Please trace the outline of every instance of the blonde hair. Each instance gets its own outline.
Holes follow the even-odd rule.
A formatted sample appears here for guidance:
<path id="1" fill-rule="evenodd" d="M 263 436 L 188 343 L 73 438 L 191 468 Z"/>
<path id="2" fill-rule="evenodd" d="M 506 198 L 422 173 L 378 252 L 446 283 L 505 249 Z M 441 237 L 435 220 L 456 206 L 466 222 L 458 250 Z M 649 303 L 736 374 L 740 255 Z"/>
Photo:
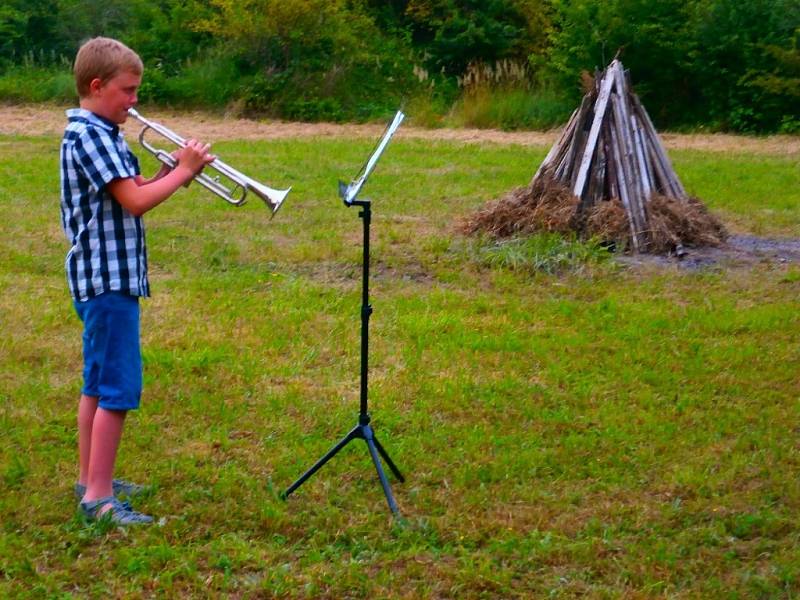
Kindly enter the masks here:
<path id="1" fill-rule="evenodd" d="M 96 78 L 104 82 L 112 78 L 121 72 L 130 72 L 140 75 L 143 71 L 143 64 L 139 56 L 123 43 L 111 38 L 101 37 L 95 37 L 84 43 L 80 48 L 76 56 L 73 70 L 78 93 L 81 98 L 88 96 L 90 83 Z"/>

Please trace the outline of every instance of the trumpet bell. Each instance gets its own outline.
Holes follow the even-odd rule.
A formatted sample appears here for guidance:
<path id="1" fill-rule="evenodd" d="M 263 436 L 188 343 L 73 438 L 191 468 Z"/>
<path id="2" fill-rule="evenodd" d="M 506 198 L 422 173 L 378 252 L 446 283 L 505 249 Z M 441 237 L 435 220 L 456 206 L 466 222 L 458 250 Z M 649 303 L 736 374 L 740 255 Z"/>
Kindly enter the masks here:
<path id="1" fill-rule="evenodd" d="M 283 203 L 286 197 L 292 189 L 290 187 L 284 190 L 277 190 L 250 179 L 246 182 L 248 191 L 253 193 L 264 201 L 271 211 L 271 218 L 275 215 Z"/>

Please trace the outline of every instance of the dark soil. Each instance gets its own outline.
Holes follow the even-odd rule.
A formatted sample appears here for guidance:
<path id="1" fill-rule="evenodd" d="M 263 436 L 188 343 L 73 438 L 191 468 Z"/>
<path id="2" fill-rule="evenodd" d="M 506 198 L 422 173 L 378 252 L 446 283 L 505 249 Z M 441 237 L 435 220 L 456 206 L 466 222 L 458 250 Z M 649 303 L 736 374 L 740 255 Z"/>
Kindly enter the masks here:
<path id="1" fill-rule="evenodd" d="M 764 238 L 748 235 L 730 235 L 725 243 L 715 246 L 707 246 L 698 248 L 684 247 L 681 257 L 673 253 L 666 255 L 642 254 L 620 254 L 614 259 L 623 264 L 633 267 L 651 265 L 673 265 L 683 269 L 693 270 L 718 267 L 766 265 L 800 264 L 800 239 L 792 238 Z"/>

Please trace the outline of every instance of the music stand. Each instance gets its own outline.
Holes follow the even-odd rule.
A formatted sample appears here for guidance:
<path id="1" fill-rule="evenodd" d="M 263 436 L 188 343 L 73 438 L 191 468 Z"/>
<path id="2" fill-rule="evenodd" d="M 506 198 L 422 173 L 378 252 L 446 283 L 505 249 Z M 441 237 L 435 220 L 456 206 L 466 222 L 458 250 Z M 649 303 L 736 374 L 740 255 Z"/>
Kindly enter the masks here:
<path id="1" fill-rule="evenodd" d="M 376 437 L 370 423 L 371 418 L 368 412 L 368 322 L 373 309 L 369 302 L 369 250 L 371 211 L 371 204 L 369 199 L 358 200 L 357 196 L 392 136 L 404 118 L 402 111 L 397 111 L 393 121 L 388 125 L 381 139 L 355 179 L 348 185 L 339 180 L 339 194 L 347 207 L 356 206 L 362 208 L 358 215 L 363 222 L 362 295 L 361 318 L 361 361 L 360 384 L 360 410 L 357 425 L 310 468 L 282 493 L 281 497 L 285 499 L 331 459 L 352 440 L 359 438 L 365 441 L 376 469 L 390 509 L 395 516 L 399 516 L 399 510 L 392 494 L 391 487 L 382 467 L 379 455 L 383 458 L 400 483 L 406 480 Z"/>

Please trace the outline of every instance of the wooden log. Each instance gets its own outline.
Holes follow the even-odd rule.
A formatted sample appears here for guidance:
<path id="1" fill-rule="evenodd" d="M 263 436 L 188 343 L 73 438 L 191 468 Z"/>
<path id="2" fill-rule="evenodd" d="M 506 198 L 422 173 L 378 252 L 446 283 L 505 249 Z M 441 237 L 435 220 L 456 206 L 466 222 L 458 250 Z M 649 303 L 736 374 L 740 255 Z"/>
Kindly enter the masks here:
<path id="1" fill-rule="evenodd" d="M 627 136 L 626 120 L 621 106 L 622 101 L 618 94 L 614 92 L 611 99 L 611 104 L 613 111 L 613 124 L 614 142 L 619 158 L 620 168 L 622 175 L 620 182 L 621 189 L 623 180 L 625 184 L 625 190 L 623 195 L 626 199 L 626 207 L 629 219 L 637 232 L 641 232 L 646 229 L 639 184 L 635 181 L 637 176 L 632 159 L 630 146 Z"/>
<path id="2" fill-rule="evenodd" d="M 582 136 L 583 124 L 585 116 L 591 109 L 592 101 L 588 94 L 584 98 L 579 108 L 574 114 L 574 118 L 571 122 L 569 128 L 565 130 L 564 140 L 557 152 L 555 157 L 551 159 L 552 165 L 548 168 L 552 169 L 554 179 L 571 187 L 570 180 L 571 174 L 574 169 L 574 160 L 573 156 L 576 152 L 576 146 L 579 142 Z M 534 181 L 539 172 L 537 170 L 537 175 L 534 176 Z"/>
<path id="3" fill-rule="evenodd" d="M 652 170 L 647 159 L 647 152 L 644 138 L 642 134 L 641 127 L 635 112 L 630 115 L 632 129 L 635 142 L 636 152 L 636 157 L 639 164 L 639 169 L 642 180 L 643 197 L 646 205 L 648 203 L 653 192 L 652 178 L 653 178 Z"/>
<path id="4" fill-rule="evenodd" d="M 584 203 L 584 208 L 589 208 L 604 199 L 604 185 L 605 179 L 607 158 L 604 149 L 604 144 L 598 144 L 597 149 L 597 155 L 595 158 L 595 164 L 593 168 L 593 173 L 588 186 L 589 190 L 586 201 Z"/>
<path id="5" fill-rule="evenodd" d="M 669 172 L 669 167 L 666 166 L 659 151 L 658 144 L 657 134 L 646 121 L 640 110 L 637 110 L 637 116 L 641 119 L 646 145 L 650 159 L 650 163 L 653 168 L 656 175 L 657 182 L 656 189 L 659 193 L 670 196 L 674 196 L 677 192 Z"/>
<path id="6" fill-rule="evenodd" d="M 560 158 L 559 168 L 557 169 L 556 178 L 559 182 L 571 187 L 570 183 L 571 175 L 575 168 L 574 164 L 575 160 L 574 157 L 583 137 L 582 132 L 584 127 L 583 122 L 586 111 L 590 110 L 590 102 L 586 102 L 580 109 L 570 139 L 563 149 L 563 154 Z"/>
<path id="7" fill-rule="evenodd" d="M 628 192 L 628 186 L 625 180 L 625 174 L 616 133 L 616 127 L 609 127 L 611 141 L 612 157 L 616 174 L 620 200 L 621 200 L 628 216 L 629 225 L 631 230 L 631 237 L 634 252 L 638 252 L 640 246 L 638 233 L 632 214 Z"/>
<path id="8" fill-rule="evenodd" d="M 657 132 L 651 121 L 649 116 L 639 100 L 638 97 L 634 96 L 634 103 L 638 111 L 644 125 L 650 136 L 662 167 L 667 175 L 670 182 L 670 187 L 673 188 L 673 194 L 680 199 L 686 200 L 688 197 L 669 159 L 665 149 L 662 144 Z"/>
<path id="9" fill-rule="evenodd" d="M 650 159 L 650 163 L 654 169 L 656 175 L 654 189 L 659 193 L 670 196 L 674 194 L 669 178 L 664 169 L 650 136 L 648 135 L 645 140 L 647 149 Z"/>
<path id="10" fill-rule="evenodd" d="M 613 152 L 611 148 L 610 119 L 604 125 L 602 136 L 604 151 L 606 158 L 606 174 L 605 199 L 620 198 L 617 183 L 617 177 L 614 163 L 612 159 Z"/>
<path id="11" fill-rule="evenodd" d="M 633 86 L 629 69 L 624 72 L 627 88 L 629 107 L 629 112 L 630 124 L 636 152 L 636 158 L 639 168 L 640 179 L 642 187 L 643 198 L 646 215 L 650 215 L 646 208 L 654 189 L 654 175 L 652 166 L 650 163 L 649 154 L 646 147 L 646 139 L 642 129 L 640 120 L 637 116 L 637 112 L 636 105 L 637 97 L 633 90 Z M 647 222 L 649 227 L 649 217 L 647 217 Z"/>
<path id="12" fill-rule="evenodd" d="M 581 161 L 573 188 L 573 194 L 581 198 L 583 193 L 592 159 L 595 152 L 598 137 L 605 115 L 610 94 L 614 84 L 614 77 L 609 74 L 610 67 L 606 71 L 600 89 L 595 107 L 593 120 L 589 135 L 583 152 Z"/>
<path id="13" fill-rule="evenodd" d="M 618 99 L 614 106 L 616 119 L 621 137 L 623 155 L 625 164 L 628 171 L 631 188 L 630 193 L 632 200 L 632 207 L 635 214 L 639 231 L 644 231 L 648 229 L 647 218 L 644 206 L 645 198 L 642 176 L 636 156 L 636 144 L 630 124 L 630 117 L 631 107 L 629 107 L 630 95 L 628 84 L 629 78 L 623 70 L 621 63 L 617 63 L 615 74 L 617 82 L 617 91 Z"/>
<path id="14" fill-rule="evenodd" d="M 531 182 L 535 181 L 542 171 L 550 167 L 550 164 L 560 152 L 562 146 L 568 143 L 574 129 L 576 120 L 580 110 L 578 107 L 572 114 L 561 134 L 558 140 L 551 148 L 545 158 L 540 165 L 533 177 Z"/>
<path id="15" fill-rule="evenodd" d="M 569 149 L 569 153 L 567 157 L 568 163 L 561 181 L 566 185 L 572 189 L 578 172 L 578 157 L 582 156 L 587 142 L 587 124 L 586 122 L 591 114 L 591 105 L 584 114 L 584 119 L 579 127 L 577 128 L 573 137 L 573 143 Z"/>

